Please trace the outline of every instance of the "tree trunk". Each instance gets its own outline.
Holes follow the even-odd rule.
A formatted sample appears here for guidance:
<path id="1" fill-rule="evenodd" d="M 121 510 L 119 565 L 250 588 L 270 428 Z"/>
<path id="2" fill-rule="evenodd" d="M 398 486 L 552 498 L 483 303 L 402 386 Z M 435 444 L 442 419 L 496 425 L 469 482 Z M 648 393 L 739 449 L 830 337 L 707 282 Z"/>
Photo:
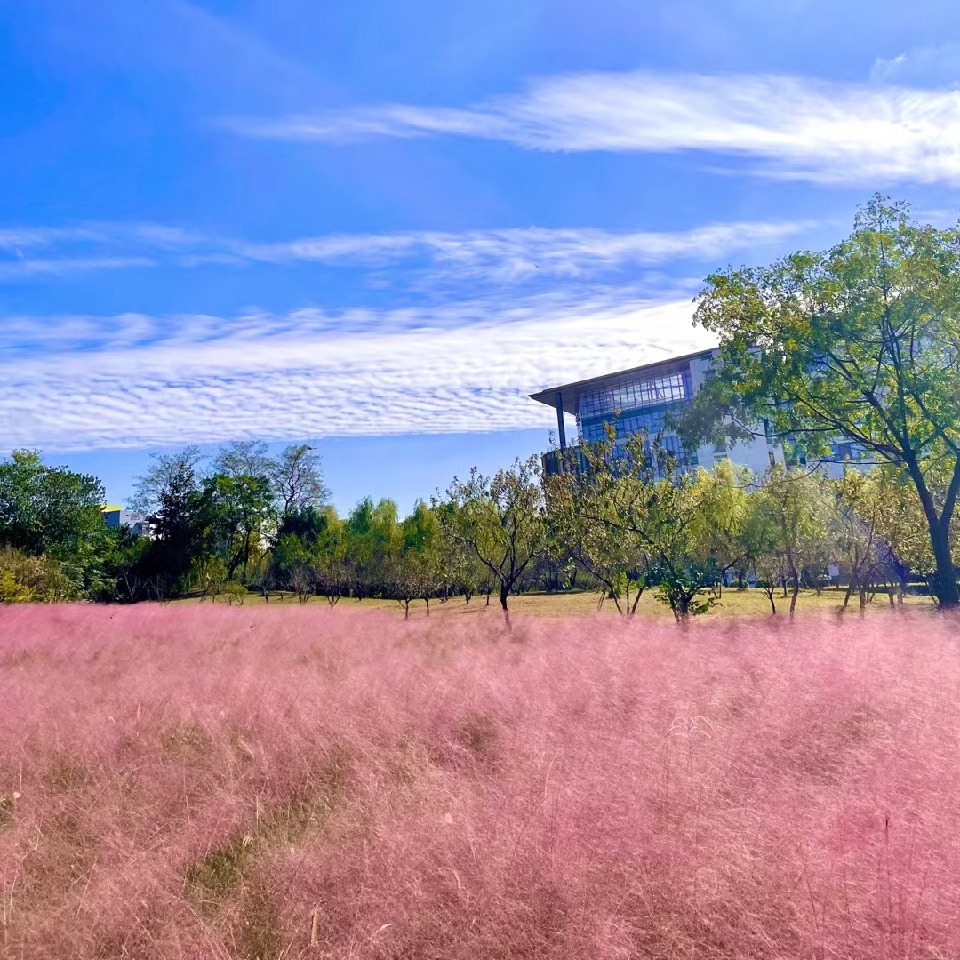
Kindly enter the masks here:
<path id="1" fill-rule="evenodd" d="M 938 520 L 937 525 L 931 525 L 931 541 L 936 562 L 936 593 L 938 604 L 941 608 L 954 608 L 960 605 L 960 592 L 957 585 L 956 574 L 951 554 L 948 532 Z"/>
<path id="2" fill-rule="evenodd" d="M 776 616 L 777 612 L 775 602 L 775 588 L 771 585 L 770 589 L 765 593 L 768 597 L 771 607 L 771 615 Z"/>
<path id="3" fill-rule="evenodd" d="M 510 620 L 508 604 L 509 590 L 506 585 L 501 585 L 499 597 L 502 610 L 505 622 L 508 628 L 510 627 Z"/>
<path id="4" fill-rule="evenodd" d="M 928 524 L 930 538 L 936 565 L 935 582 L 935 594 L 940 608 L 954 608 L 960 605 L 960 596 L 949 543 L 949 526 L 942 523 L 925 480 L 915 461 L 907 461 L 907 468 L 919 495 Z"/>

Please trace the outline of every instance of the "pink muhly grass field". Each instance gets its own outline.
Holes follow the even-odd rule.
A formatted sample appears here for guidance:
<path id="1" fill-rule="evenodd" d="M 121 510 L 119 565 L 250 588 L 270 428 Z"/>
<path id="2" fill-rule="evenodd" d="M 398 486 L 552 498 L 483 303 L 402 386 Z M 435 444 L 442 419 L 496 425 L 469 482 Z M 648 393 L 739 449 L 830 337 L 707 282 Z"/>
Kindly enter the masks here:
<path id="1" fill-rule="evenodd" d="M 602 958 L 960 958 L 960 664 L 955 621 L 920 615 L 841 623 L 834 620 L 706 622 L 685 630 L 660 622 L 518 620 L 510 636 L 489 621 L 443 618 L 402 623 L 387 613 L 318 609 L 25 606 L 0 609 L 0 956 L 32 958 Z"/>

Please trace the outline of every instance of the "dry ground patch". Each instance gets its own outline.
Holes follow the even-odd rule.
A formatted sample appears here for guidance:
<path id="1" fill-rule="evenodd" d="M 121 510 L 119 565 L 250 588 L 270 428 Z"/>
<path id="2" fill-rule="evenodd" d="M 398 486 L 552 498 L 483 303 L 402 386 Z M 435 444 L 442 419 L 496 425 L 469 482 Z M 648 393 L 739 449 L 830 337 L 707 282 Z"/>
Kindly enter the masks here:
<path id="1" fill-rule="evenodd" d="M 596 615 L 617 616 L 615 604 L 610 599 L 599 605 L 600 594 L 594 590 L 568 590 L 554 593 L 532 592 L 511 596 L 509 603 L 512 611 L 530 616 L 559 618 Z M 770 601 L 759 588 L 725 588 L 707 615 L 711 620 L 770 615 Z M 423 600 L 413 601 L 410 610 L 411 618 L 433 616 L 499 617 L 501 612 L 495 595 L 487 605 L 484 597 L 474 597 L 468 602 L 458 595 L 444 601 L 433 599 L 428 606 Z M 818 592 L 812 589 L 801 589 L 797 611 L 804 614 L 840 614 L 846 588 L 829 587 Z M 340 609 L 356 608 L 384 610 L 398 617 L 403 617 L 403 609 L 397 601 L 368 598 L 360 601 L 344 596 L 335 605 Z M 658 601 L 655 589 L 647 589 L 639 601 L 638 614 L 649 618 L 673 619 L 668 606 Z M 930 610 L 934 604 L 929 596 L 906 595 L 902 604 L 912 610 Z M 867 615 L 889 612 L 889 599 L 885 593 L 877 593 L 866 607 Z M 299 604 L 296 595 L 289 592 L 272 592 L 268 604 L 288 606 Z M 175 606 L 203 603 L 210 605 L 227 604 L 226 598 L 203 599 L 195 596 L 173 602 Z M 778 616 L 787 614 L 790 600 L 778 589 L 775 596 Z M 244 597 L 243 606 L 257 606 L 267 604 L 262 595 L 250 592 Z M 858 599 L 855 595 L 850 601 L 847 615 L 858 616 Z M 327 605 L 325 597 L 312 595 L 307 603 Z"/>

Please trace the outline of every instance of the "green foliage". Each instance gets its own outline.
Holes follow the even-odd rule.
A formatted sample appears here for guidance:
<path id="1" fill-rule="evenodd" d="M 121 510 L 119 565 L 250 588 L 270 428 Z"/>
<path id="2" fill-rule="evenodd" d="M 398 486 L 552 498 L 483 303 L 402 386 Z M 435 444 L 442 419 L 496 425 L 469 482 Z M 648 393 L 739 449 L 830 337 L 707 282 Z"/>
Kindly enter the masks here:
<path id="1" fill-rule="evenodd" d="M 648 439 L 646 435 L 631 436 L 617 448 L 611 429 L 605 442 L 580 445 L 577 460 L 583 468 L 571 468 L 550 482 L 550 502 L 562 536 L 571 544 L 575 561 L 603 584 L 621 612 L 633 612 L 646 583 L 658 583 L 659 596 L 667 602 L 679 622 L 702 611 L 697 598 L 708 581 L 708 572 L 696 562 L 698 525 L 706 486 L 694 474 L 684 471 L 663 448 L 658 437 Z M 634 599 L 631 605 L 623 585 L 634 584 Z"/>
<path id="2" fill-rule="evenodd" d="M 248 591 L 242 584 L 228 580 L 221 584 L 219 596 L 230 605 L 236 604 L 242 607 L 248 595 Z"/>
<path id="3" fill-rule="evenodd" d="M 803 571 L 811 567 L 816 578 L 821 576 L 829 560 L 828 525 L 834 509 L 833 494 L 824 476 L 819 472 L 777 465 L 770 470 L 749 499 L 749 509 L 744 526 L 744 537 L 753 556 L 753 565 L 759 577 L 766 585 L 773 606 L 772 589 L 779 583 L 792 585 L 790 615 L 794 614 Z"/>
<path id="4" fill-rule="evenodd" d="M 581 441 L 579 452 L 586 469 L 569 469 L 550 478 L 547 485 L 552 544 L 555 551 L 569 551 L 574 563 L 598 582 L 604 591 L 600 598 L 610 597 L 621 614 L 633 614 L 647 583 L 650 566 L 649 544 L 643 533 L 637 533 L 646 500 L 636 494 L 645 492 L 645 483 L 653 478 L 652 472 L 640 461 L 632 479 L 626 461 L 619 463 L 613 459 L 614 450 L 612 438 L 591 446 Z"/>
<path id="5" fill-rule="evenodd" d="M 415 506 L 414 510 L 400 525 L 397 536 L 386 565 L 384 588 L 384 595 L 397 600 L 404 606 L 405 616 L 409 615 L 410 602 L 415 599 L 422 599 L 427 602 L 440 591 L 443 581 L 443 570 L 442 529 L 436 512 L 421 500 Z"/>
<path id="6" fill-rule="evenodd" d="M 734 465 L 730 460 L 719 460 L 711 471 L 700 469 L 695 474 L 697 508 L 693 533 L 693 555 L 698 565 L 709 572 L 716 584 L 720 585 L 732 570 L 744 568 L 748 561 L 748 549 L 745 531 L 749 508 L 749 490 L 754 482 L 753 476 L 747 468 Z"/>
<path id="7" fill-rule="evenodd" d="M 344 561 L 351 572 L 352 588 L 357 599 L 376 595 L 384 588 L 383 577 L 396 545 L 399 534 L 398 527 L 397 506 L 392 500 L 382 499 L 376 504 L 369 498 L 364 498 L 347 517 L 344 530 Z"/>
<path id="8" fill-rule="evenodd" d="M 148 590 L 162 597 L 200 587 L 207 596 L 214 587 L 204 578 L 211 572 L 210 561 L 218 557 L 225 566 L 224 581 L 248 583 L 260 589 L 266 597 L 274 581 L 286 586 L 295 572 L 308 569 L 314 560 L 312 544 L 295 561 L 290 556 L 294 546 L 288 535 L 301 532 L 309 540 L 309 530 L 294 530 L 291 525 L 310 523 L 306 518 L 311 510 L 320 517 L 323 500 L 327 497 L 319 457 L 308 444 L 289 445 L 275 458 L 269 456 L 266 445 L 258 441 L 238 441 L 223 446 L 213 462 L 213 472 L 204 475 L 200 450 L 191 446 L 175 454 L 155 456 L 150 470 L 140 479 L 134 505 L 155 519 L 157 539 L 140 559 L 133 578 L 142 591 Z M 285 535 L 288 541 L 277 565 L 271 551 Z"/>
<path id="9" fill-rule="evenodd" d="M 97 531 L 102 525 L 101 509 L 104 495 L 102 484 L 95 478 L 60 468 L 45 466 L 38 451 L 16 450 L 9 458 L 0 462 L 0 545 L 9 546 L 33 555 L 47 553 L 63 558 L 72 555 L 81 539 Z"/>
<path id="10" fill-rule="evenodd" d="M 91 600 L 102 601 L 118 600 L 125 602 L 144 599 L 147 594 L 140 578 L 143 561 L 151 547 L 151 540 L 135 535 L 127 527 L 109 528 L 102 524 L 97 531 L 79 541 L 73 554 L 64 564 L 78 584 L 83 595 Z"/>
<path id="11" fill-rule="evenodd" d="M 465 482 L 455 478 L 447 491 L 448 507 L 440 512 L 446 535 L 460 542 L 489 573 L 498 589 L 502 611 L 508 618 L 508 600 L 527 568 L 548 549 L 544 494 L 540 479 L 539 458 L 532 457 L 524 461 L 518 459 L 511 468 L 500 471 L 492 477 L 485 477 L 474 468 Z"/>
<path id="12" fill-rule="evenodd" d="M 703 572 L 695 568 L 685 570 L 672 566 L 663 568 L 657 590 L 657 600 L 669 606 L 679 622 L 690 617 L 706 613 L 716 600 L 713 596 L 703 594 L 704 578 Z"/>
<path id="13" fill-rule="evenodd" d="M 156 540 L 145 554 L 137 572 L 138 583 L 148 584 L 158 599 L 188 589 L 190 585 L 190 571 L 210 554 L 209 540 L 204 513 L 205 502 L 199 465 L 201 458 L 198 448 L 189 447 L 176 454 L 154 456 L 151 468 L 139 481 L 133 504 L 136 509 L 151 513 L 155 522 Z"/>
<path id="14" fill-rule="evenodd" d="M 0 548 L 0 603 L 21 603 L 32 602 L 49 603 L 75 599 L 81 595 L 77 585 L 69 576 L 63 564 L 52 556 L 32 556 L 8 547 Z"/>
<path id="15" fill-rule="evenodd" d="M 450 501 L 435 501 L 431 505 L 441 529 L 440 552 L 441 587 L 444 596 L 463 595 L 468 603 L 473 596 L 480 594 L 489 595 L 493 588 L 493 575 L 467 543 L 453 533 L 459 522 L 456 516 L 458 506 Z"/>
<path id="16" fill-rule="evenodd" d="M 225 559 L 227 566 L 227 579 L 232 580 L 239 570 L 245 575 L 253 553 L 262 543 L 270 523 L 272 502 L 269 480 L 263 476 L 215 474 L 204 481 L 199 519 L 202 525 L 209 533 L 213 548 Z"/>
<path id="17" fill-rule="evenodd" d="M 698 397 L 684 427 L 690 441 L 724 430 L 733 435 L 768 429 L 807 459 L 830 457 L 830 443 L 842 439 L 852 442 L 869 458 L 899 467 L 912 481 L 924 513 L 936 569 L 935 588 L 941 605 L 955 606 L 959 601 L 949 533 L 960 485 L 960 230 L 939 230 L 910 221 L 908 206 L 877 197 L 859 212 L 851 236 L 824 253 L 798 252 L 766 267 L 731 270 L 711 275 L 698 299 L 696 321 L 720 336 L 721 361 L 716 378 Z"/>

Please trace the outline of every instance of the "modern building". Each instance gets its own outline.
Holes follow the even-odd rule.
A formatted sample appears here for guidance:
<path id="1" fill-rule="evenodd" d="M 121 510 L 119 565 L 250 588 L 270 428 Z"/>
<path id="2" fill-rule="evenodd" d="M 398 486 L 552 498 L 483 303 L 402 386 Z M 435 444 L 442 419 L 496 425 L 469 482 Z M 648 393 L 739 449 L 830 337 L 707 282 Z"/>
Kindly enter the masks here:
<path id="1" fill-rule="evenodd" d="M 691 354 L 651 363 L 625 370 L 544 390 L 532 395 L 532 399 L 550 406 L 556 411 L 560 449 L 544 455 L 544 467 L 547 474 L 557 473 L 563 465 L 563 451 L 568 447 L 564 414 L 575 416 L 580 437 L 590 443 L 606 439 L 606 425 L 610 424 L 615 430 L 615 443 L 620 444 L 630 435 L 645 431 L 649 437 L 660 436 L 662 445 L 685 467 L 712 467 L 717 460 L 729 458 L 759 474 L 769 468 L 772 458 L 782 462 L 783 454 L 780 447 L 762 438 L 730 447 L 705 445 L 695 450 L 684 450 L 678 436 L 666 426 L 667 415 L 682 409 L 696 393 L 707 378 L 718 350 L 708 349 Z"/>
<path id="2" fill-rule="evenodd" d="M 144 536 L 152 538 L 154 534 L 154 525 L 142 514 L 127 510 L 118 505 L 106 505 L 100 509 L 107 528 L 118 528 L 126 525 L 137 536 Z"/>

